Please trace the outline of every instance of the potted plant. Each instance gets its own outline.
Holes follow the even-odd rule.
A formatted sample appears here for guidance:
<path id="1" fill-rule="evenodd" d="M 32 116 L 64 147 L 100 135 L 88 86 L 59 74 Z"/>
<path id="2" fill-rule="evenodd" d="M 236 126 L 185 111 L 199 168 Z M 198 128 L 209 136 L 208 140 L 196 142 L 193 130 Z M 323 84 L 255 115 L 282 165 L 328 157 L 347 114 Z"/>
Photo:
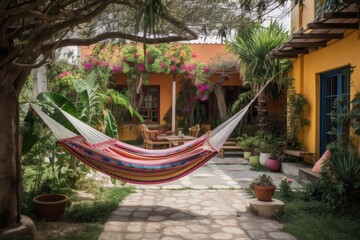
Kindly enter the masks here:
<path id="1" fill-rule="evenodd" d="M 274 139 L 276 139 L 271 135 L 263 135 L 259 141 L 259 144 L 258 149 L 260 153 L 260 155 L 259 160 L 261 165 L 264 166 L 266 165 L 266 161 L 271 157 L 271 153 L 273 149 L 273 145 L 276 144 Z"/>
<path id="2" fill-rule="evenodd" d="M 244 134 L 240 137 L 238 137 L 238 146 L 240 146 L 244 151 L 244 158 L 248 160 L 249 160 L 250 156 L 252 156 L 255 152 L 256 147 L 257 149 L 258 143 L 258 137 L 256 136 L 249 136 L 245 134 Z"/>
<path id="3" fill-rule="evenodd" d="M 266 174 L 262 174 L 255 178 L 251 184 L 250 185 L 251 189 L 254 191 L 256 198 L 260 201 L 271 201 L 276 187 L 273 183 L 273 179 L 268 175 Z"/>
<path id="4" fill-rule="evenodd" d="M 278 144 L 274 143 L 272 148 L 271 155 L 267 160 L 265 165 L 269 171 L 274 172 L 276 172 L 280 170 L 281 168 L 281 157 L 282 151 Z"/>
<path id="5" fill-rule="evenodd" d="M 67 196 L 62 194 L 42 194 L 44 195 L 39 195 L 33 198 L 33 201 L 35 205 L 35 211 L 38 218 L 43 219 L 50 221 L 53 221 L 59 219 L 64 213 L 64 212 L 69 200 Z"/>

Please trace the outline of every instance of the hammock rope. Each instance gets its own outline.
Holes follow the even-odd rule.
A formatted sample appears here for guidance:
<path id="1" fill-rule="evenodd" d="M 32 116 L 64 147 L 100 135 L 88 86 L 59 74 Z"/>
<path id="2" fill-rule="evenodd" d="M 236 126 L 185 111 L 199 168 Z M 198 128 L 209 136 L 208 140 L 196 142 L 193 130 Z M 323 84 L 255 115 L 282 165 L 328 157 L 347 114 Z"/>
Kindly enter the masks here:
<path id="1" fill-rule="evenodd" d="M 233 116 L 210 132 L 206 133 L 198 138 L 176 147 L 165 149 L 145 149 L 128 144 L 111 138 L 95 129 L 59 108 L 59 109 L 70 122 L 79 132 L 79 136 L 66 128 L 44 113 L 36 106 L 31 103 L 31 106 L 45 122 L 58 140 L 58 142 L 72 154 L 91 167 L 114 178 L 127 182 L 139 184 L 153 184 L 167 182 L 176 180 L 192 172 L 204 164 L 218 153 L 222 146 L 256 99 L 267 86 L 276 76 L 276 74 L 266 82 L 266 83 L 247 105 Z"/>

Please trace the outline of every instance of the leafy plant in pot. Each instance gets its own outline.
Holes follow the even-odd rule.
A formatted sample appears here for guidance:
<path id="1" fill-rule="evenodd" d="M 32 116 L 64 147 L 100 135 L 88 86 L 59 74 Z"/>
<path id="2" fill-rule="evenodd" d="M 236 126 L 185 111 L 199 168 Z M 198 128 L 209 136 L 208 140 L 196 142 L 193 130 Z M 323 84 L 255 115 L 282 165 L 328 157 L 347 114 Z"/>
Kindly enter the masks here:
<path id="1" fill-rule="evenodd" d="M 250 188 L 254 191 L 256 198 L 260 201 L 271 201 L 276 187 L 273 183 L 273 179 L 268 175 L 267 174 L 263 174 L 258 176 L 257 176 L 250 185 Z"/>
<path id="2" fill-rule="evenodd" d="M 273 147 L 276 143 L 277 141 L 274 136 L 270 134 L 266 134 L 266 135 L 261 136 L 259 140 L 258 149 L 260 153 L 260 157 L 259 160 L 261 165 L 264 166 L 266 165 L 267 160 L 271 157 L 273 149 Z"/>
<path id="3" fill-rule="evenodd" d="M 237 138 L 238 143 L 237 143 L 244 151 L 244 157 L 247 161 L 251 155 L 254 149 L 254 145 L 253 140 L 254 137 L 249 136 L 245 134 L 243 134 L 243 135 Z"/>
<path id="4" fill-rule="evenodd" d="M 281 156 L 282 152 L 281 149 L 277 143 L 274 143 L 272 148 L 271 155 L 267 160 L 265 166 L 266 164 L 267 169 L 272 172 L 276 172 L 280 170 L 281 168 Z"/>

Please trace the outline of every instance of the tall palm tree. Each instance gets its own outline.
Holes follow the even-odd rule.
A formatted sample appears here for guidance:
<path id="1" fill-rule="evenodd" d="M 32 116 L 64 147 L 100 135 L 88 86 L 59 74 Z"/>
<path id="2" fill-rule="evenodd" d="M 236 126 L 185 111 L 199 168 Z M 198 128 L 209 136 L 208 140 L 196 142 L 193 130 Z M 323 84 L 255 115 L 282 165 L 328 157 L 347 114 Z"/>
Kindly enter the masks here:
<path id="1" fill-rule="evenodd" d="M 271 59 L 267 56 L 272 50 L 288 39 L 288 33 L 276 22 L 271 22 L 268 27 L 264 27 L 257 23 L 239 31 L 238 36 L 233 39 L 233 41 L 228 43 L 230 51 L 234 52 L 238 56 L 240 64 L 240 71 L 247 85 L 252 89 L 253 93 L 258 92 L 264 85 L 268 79 L 276 75 L 277 76 L 275 80 L 277 83 L 281 83 L 289 66 L 289 61 L 285 59 Z M 263 92 L 258 98 L 257 112 L 258 114 L 258 125 L 261 132 L 266 132 L 267 122 L 267 116 L 265 92 Z"/>

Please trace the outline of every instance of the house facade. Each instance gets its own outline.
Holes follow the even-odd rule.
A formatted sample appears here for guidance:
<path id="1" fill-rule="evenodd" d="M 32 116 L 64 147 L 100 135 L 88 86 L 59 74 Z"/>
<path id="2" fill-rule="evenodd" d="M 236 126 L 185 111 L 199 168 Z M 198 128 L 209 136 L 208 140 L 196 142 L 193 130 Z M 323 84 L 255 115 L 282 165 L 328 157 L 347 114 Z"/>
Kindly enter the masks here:
<path id="1" fill-rule="evenodd" d="M 150 75 L 148 84 L 143 84 L 142 89 L 144 93 L 144 100 L 139 111 L 145 121 L 144 123 L 151 128 L 157 128 L 170 124 L 164 120 L 164 116 L 171 110 L 172 102 L 172 90 L 173 74 L 163 74 L 155 73 Z M 225 44 L 212 44 L 194 43 L 189 45 L 192 51 L 192 53 L 196 55 L 195 61 L 206 64 L 213 59 L 219 56 L 225 56 L 228 54 L 225 49 Z M 241 91 L 243 91 L 242 81 L 240 76 L 238 68 L 235 72 L 226 73 L 227 79 L 222 82 L 222 87 L 225 93 L 225 100 L 227 104 L 232 103 Z M 120 131 L 120 140 L 134 140 L 140 137 L 138 126 L 139 122 L 128 121 L 121 125 Z M 114 75 L 116 85 L 115 88 L 122 89 L 126 86 L 126 75 L 121 73 Z M 209 97 L 207 101 L 201 102 L 207 113 L 211 110 L 216 111 L 213 108 L 216 104 L 213 98 Z M 88 47 L 81 47 L 81 59 L 84 60 L 86 56 L 92 52 L 93 48 L 90 46 Z M 177 96 L 182 88 L 182 76 L 179 74 L 176 81 L 176 88 Z M 201 124 L 201 128 L 210 129 L 209 118 L 208 114 Z M 211 81 L 216 82 L 220 77 L 222 73 L 216 73 L 212 75 Z"/>
<path id="2" fill-rule="evenodd" d="M 291 74 L 294 80 L 294 85 L 297 92 L 305 95 L 309 102 L 308 106 L 305 110 L 305 117 L 310 121 L 310 125 L 303 128 L 301 133 L 301 137 L 305 150 L 309 152 L 314 152 L 318 157 L 322 155 L 325 150 L 327 145 L 334 140 L 334 136 L 328 133 L 335 126 L 331 120 L 331 112 L 334 108 L 334 100 L 338 97 L 343 97 L 347 108 L 351 108 L 351 101 L 356 93 L 360 90 L 360 48 L 358 6 L 359 0 L 335 11 L 321 12 L 317 3 L 319 1 L 306 1 L 304 7 L 298 6 L 294 7 L 291 13 L 292 38 L 277 49 L 272 52 L 272 57 L 277 58 L 291 58 L 293 67 Z M 353 70 L 352 75 L 348 73 Z"/>

